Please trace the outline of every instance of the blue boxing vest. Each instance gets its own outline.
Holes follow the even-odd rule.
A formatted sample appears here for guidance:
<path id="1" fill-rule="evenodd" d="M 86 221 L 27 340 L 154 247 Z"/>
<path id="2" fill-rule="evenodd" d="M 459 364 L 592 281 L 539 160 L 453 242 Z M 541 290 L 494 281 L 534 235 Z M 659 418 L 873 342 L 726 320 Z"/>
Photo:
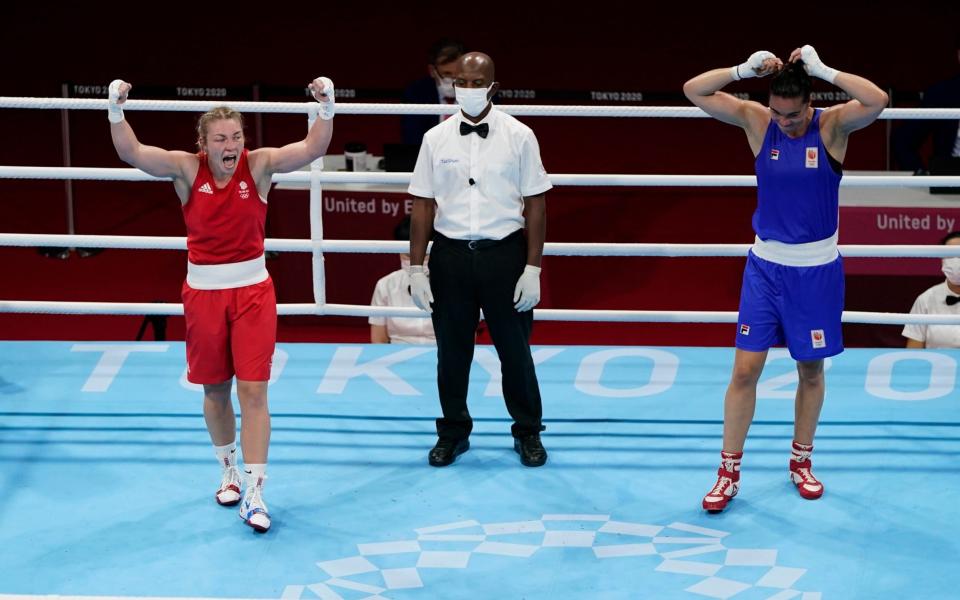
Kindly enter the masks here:
<path id="1" fill-rule="evenodd" d="M 830 157 L 821 138 L 819 124 L 822 109 L 817 109 L 803 137 L 792 139 L 784 134 L 772 119 L 769 123 L 761 149 L 755 160 L 755 167 L 758 183 L 758 203 L 752 219 L 753 231 L 762 240 L 773 240 L 789 244 L 809 243 L 831 237 L 838 229 L 838 187 L 843 174 L 840 165 Z"/>

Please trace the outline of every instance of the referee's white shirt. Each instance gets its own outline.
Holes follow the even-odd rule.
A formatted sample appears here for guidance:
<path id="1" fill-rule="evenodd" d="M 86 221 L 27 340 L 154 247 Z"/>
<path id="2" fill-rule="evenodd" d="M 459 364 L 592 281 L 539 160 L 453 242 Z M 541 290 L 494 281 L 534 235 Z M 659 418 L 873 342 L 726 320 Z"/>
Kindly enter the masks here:
<path id="1" fill-rule="evenodd" d="M 904 327 L 902 335 L 911 339 L 924 342 L 926 348 L 960 348 L 960 325 L 927 325 L 909 324 Z M 929 314 L 960 315 L 960 302 L 951 306 L 946 305 L 946 297 L 953 294 L 945 281 L 928 289 L 917 297 L 911 309 L 910 314 Z"/>
<path id="2" fill-rule="evenodd" d="M 491 105 L 491 110 L 479 124 L 487 123 L 490 131 L 485 139 L 474 133 L 460 135 L 460 122 L 473 125 L 461 112 L 432 128 L 425 134 L 408 190 L 411 195 L 435 199 L 437 207 L 433 229 L 446 237 L 456 239 L 501 239 L 523 227 L 523 198 L 541 194 L 551 189 L 552 185 L 542 163 L 538 143 L 532 129 Z"/>

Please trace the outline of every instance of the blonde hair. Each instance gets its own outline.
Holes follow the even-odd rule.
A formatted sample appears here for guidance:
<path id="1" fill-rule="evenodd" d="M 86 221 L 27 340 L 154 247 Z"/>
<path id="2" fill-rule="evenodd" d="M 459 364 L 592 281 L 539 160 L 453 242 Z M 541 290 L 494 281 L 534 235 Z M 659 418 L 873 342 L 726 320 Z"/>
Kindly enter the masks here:
<path id="1" fill-rule="evenodd" d="M 203 114 L 199 119 L 197 127 L 198 139 L 198 145 L 202 150 L 202 144 L 206 141 L 207 133 L 210 123 L 220 120 L 236 120 L 243 129 L 243 117 L 241 113 L 227 106 L 220 106 L 212 109 Z"/>

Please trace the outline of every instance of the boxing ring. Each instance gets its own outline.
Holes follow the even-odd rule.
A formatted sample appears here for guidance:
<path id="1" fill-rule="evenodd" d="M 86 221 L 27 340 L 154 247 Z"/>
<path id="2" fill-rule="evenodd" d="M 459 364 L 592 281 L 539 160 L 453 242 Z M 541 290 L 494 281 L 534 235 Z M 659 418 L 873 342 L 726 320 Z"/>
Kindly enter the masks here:
<path id="1" fill-rule="evenodd" d="M 960 553 L 960 529 L 951 511 L 960 488 L 960 410 L 956 372 L 960 351 L 850 349 L 826 362 L 828 390 L 817 438 L 817 471 L 828 491 L 818 502 L 800 499 L 787 475 L 797 371 L 784 349 L 771 350 L 758 390 L 757 415 L 746 445 L 741 493 L 727 511 L 716 516 L 701 511 L 700 500 L 713 482 L 720 442 L 723 396 L 734 354 L 731 348 L 551 346 L 533 348 L 544 404 L 549 463 L 542 469 L 523 469 L 512 451 L 508 417 L 499 394 L 499 365 L 492 347 L 479 346 L 471 376 L 472 449 L 447 469 L 426 466 L 436 414 L 435 351 L 431 347 L 278 343 L 270 386 L 273 429 L 267 498 L 275 526 L 264 536 L 256 536 L 211 499 L 218 473 L 200 411 L 200 388 L 186 382 L 182 342 L 0 342 L 0 485 L 5 502 L 0 517 L 0 598 L 78 597 L 119 598 L 740 598 L 947 598 L 960 586 L 955 560 Z M 417 310 L 327 304 L 323 255 L 336 252 L 401 253 L 405 242 L 324 240 L 320 198 L 323 183 L 405 183 L 409 173 L 323 173 L 318 162 L 309 172 L 276 176 L 275 181 L 310 182 L 311 240 L 270 239 L 266 249 L 313 254 L 314 303 L 279 305 L 279 315 L 410 315 Z M 745 256 L 748 245 L 674 244 L 547 244 L 544 254 L 572 256 Z M 591 311 L 568 308 L 536 310 L 537 320 L 735 323 L 736 312 Z M 553 175 L 554 186 L 753 186 L 753 176 Z M 3 234 L 0 245 L 186 249 L 184 238 Z M 2 312 L 86 314 L 183 314 L 178 304 L 0 301 Z M 513 115 L 668 117 L 702 117 L 698 108 L 503 106 Z M 2 166 L 0 177 L 156 181 L 137 170 Z M 846 257 L 960 257 L 957 246 L 840 246 Z M 888 177 L 844 177 L 843 186 L 960 186 L 960 177 Z M 845 323 L 960 323 L 958 317 L 846 311 Z M 2 108 L 104 109 L 106 100 L 0 98 Z M 445 113 L 444 106 L 338 104 L 338 114 Z M 203 112 L 215 103 L 130 101 L 124 109 Z M 237 103 L 237 110 L 315 114 L 311 103 Z M 880 118 L 960 117 L 960 111 L 889 109 Z"/>

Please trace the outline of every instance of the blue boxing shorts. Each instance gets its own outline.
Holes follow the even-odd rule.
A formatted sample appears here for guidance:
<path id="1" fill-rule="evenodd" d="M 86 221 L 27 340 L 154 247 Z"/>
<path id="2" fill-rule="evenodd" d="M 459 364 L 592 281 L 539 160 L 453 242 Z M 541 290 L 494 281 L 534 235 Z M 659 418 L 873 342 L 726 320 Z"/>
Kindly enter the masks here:
<path id="1" fill-rule="evenodd" d="M 748 255 L 741 291 L 735 347 L 743 350 L 761 352 L 778 345 L 786 344 L 792 358 L 798 361 L 813 361 L 837 355 L 843 351 L 841 319 L 844 304 L 845 284 L 842 257 L 823 265 L 805 267 L 787 266 L 761 259 L 751 251 Z"/>

